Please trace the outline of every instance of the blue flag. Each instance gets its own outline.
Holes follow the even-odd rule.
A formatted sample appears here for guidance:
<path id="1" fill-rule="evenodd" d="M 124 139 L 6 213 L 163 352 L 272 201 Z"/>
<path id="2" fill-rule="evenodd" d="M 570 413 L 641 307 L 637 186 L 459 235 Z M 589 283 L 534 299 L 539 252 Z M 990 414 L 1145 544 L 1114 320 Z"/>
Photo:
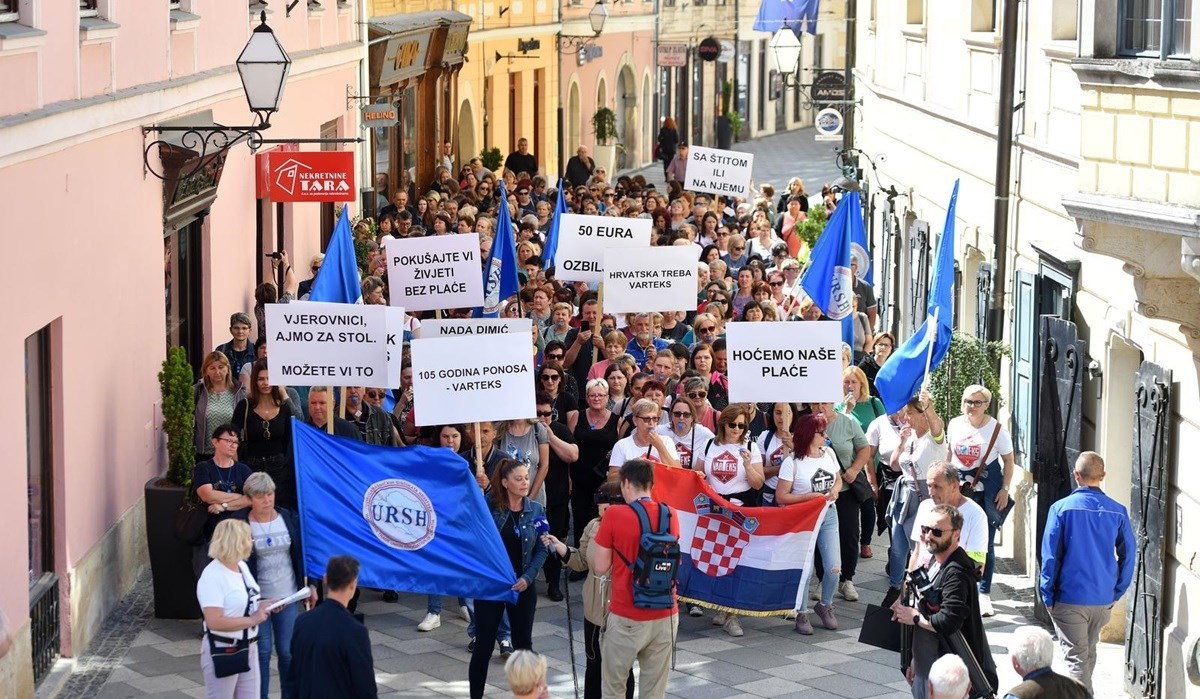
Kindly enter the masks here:
<path id="1" fill-rule="evenodd" d="M 816 34 L 816 20 L 818 12 L 818 0 L 763 0 L 753 25 L 755 31 L 775 33 L 785 25 L 789 26 L 799 38 L 802 31 L 806 31 L 810 34 Z"/>
<path id="2" fill-rule="evenodd" d="M 320 272 L 312 285 L 309 300 L 314 301 L 340 303 L 362 303 L 361 283 L 348 215 L 349 206 L 345 206 L 332 234 Z"/>
<path id="3" fill-rule="evenodd" d="M 293 418 L 292 429 L 306 574 L 321 579 L 330 556 L 346 554 L 356 557 L 361 565 L 359 584 L 368 587 L 409 592 L 515 602 L 518 594 L 510 588 L 517 580 L 491 514 L 467 463 L 450 449 L 415 446 L 400 449 L 373 445 L 329 435 Z"/>
<path id="4" fill-rule="evenodd" d="M 559 178 L 555 209 L 550 224 L 543 253 L 543 269 L 548 269 L 553 266 L 558 245 L 561 216 L 567 212 L 563 178 Z"/>
<path id="5" fill-rule="evenodd" d="M 899 411 L 909 399 L 918 393 L 928 371 L 936 369 L 948 352 L 952 337 L 955 238 L 954 234 L 956 203 L 959 185 L 956 179 L 948 207 L 945 223 L 936 254 L 931 289 L 927 306 L 927 318 L 920 328 L 890 355 L 878 372 L 875 383 L 885 407 L 889 413 Z"/>
<path id="6" fill-rule="evenodd" d="M 857 232 L 861 235 L 864 227 L 859 192 L 848 192 L 843 195 L 812 250 L 810 257 L 810 264 L 801 280 L 801 287 L 829 319 L 841 321 L 843 341 L 853 347 L 854 339 L 854 316 L 852 304 L 854 295 L 854 285 L 850 267 L 852 242 Z"/>
<path id="7" fill-rule="evenodd" d="M 520 291 L 515 248 L 515 241 L 504 182 L 501 180 L 497 182 L 499 189 L 499 203 L 495 235 L 486 265 L 483 270 L 484 306 L 474 312 L 474 317 L 498 317 L 501 302 Z"/>

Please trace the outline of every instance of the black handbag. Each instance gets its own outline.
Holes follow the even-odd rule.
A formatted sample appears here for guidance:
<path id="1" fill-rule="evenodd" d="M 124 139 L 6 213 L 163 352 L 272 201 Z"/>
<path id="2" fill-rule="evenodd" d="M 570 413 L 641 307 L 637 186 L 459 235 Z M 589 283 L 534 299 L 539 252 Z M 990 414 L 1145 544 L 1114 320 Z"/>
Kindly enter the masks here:
<path id="1" fill-rule="evenodd" d="M 874 492 L 866 475 L 865 468 L 859 471 L 858 475 L 854 480 L 850 482 L 850 489 L 856 500 L 860 503 L 865 502 L 874 498 Z M 843 469 L 843 475 L 846 470 Z"/>
<path id="2" fill-rule="evenodd" d="M 178 512 L 174 524 L 174 533 L 179 540 L 189 545 L 195 546 L 204 542 L 204 530 L 211 515 L 204 503 L 196 501 L 189 495 Z"/>
<path id="3" fill-rule="evenodd" d="M 243 632 L 242 637 L 236 640 L 233 645 L 220 647 L 216 645 L 216 638 L 210 630 L 206 632 L 208 640 L 213 667 L 214 675 L 218 678 L 224 678 L 250 671 L 250 661 L 249 650 L 252 642 L 248 635 L 249 626 Z M 247 605 L 243 616 L 249 616 L 253 596 L 250 587 L 246 584 L 247 596 Z M 243 583 L 245 584 L 244 572 Z"/>

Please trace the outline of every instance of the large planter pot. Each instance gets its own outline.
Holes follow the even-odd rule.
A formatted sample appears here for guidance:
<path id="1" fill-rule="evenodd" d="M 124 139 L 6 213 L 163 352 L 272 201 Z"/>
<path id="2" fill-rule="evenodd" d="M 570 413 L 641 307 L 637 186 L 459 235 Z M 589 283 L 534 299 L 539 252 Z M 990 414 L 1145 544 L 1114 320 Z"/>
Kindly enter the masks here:
<path id="1" fill-rule="evenodd" d="M 155 476 L 147 482 L 144 489 L 148 553 L 151 565 L 156 618 L 170 619 L 199 619 L 201 612 L 196 595 L 197 579 L 193 571 L 191 546 L 179 540 L 173 532 L 176 518 L 185 500 L 186 490 Z"/>
<path id="2" fill-rule="evenodd" d="M 729 150 L 733 143 L 734 134 L 730 119 L 725 115 L 717 117 L 716 123 L 717 149 Z"/>
<path id="3" fill-rule="evenodd" d="M 616 145 L 596 145 L 594 148 L 594 160 L 597 168 L 604 169 L 610 181 L 615 181 L 616 175 L 615 169 L 616 159 Z"/>

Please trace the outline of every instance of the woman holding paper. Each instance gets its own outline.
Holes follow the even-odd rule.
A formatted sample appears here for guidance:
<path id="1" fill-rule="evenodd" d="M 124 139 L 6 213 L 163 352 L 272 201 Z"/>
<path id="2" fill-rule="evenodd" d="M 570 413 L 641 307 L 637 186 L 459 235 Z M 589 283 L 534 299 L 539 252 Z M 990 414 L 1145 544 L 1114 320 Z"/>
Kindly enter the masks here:
<path id="1" fill-rule="evenodd" d="M 315 587 L 306 586 L 302 556 L 299 524 L 296 515 L 289 510 L 275 507 L 275 484 L 268 474 L 261 472 L 250 474 L 242 488 L 251 502 L 251 507 L 238 514 L 249 524 L 252 546 L 246 566 L 260 587 L 262 596 L 267 599 L 284 600 L 298 591 L 307 591 L 306 603 L 312 605 L 317 599 Z M 266 698 L 269 690 L 269 668 L 272 649 L 276 650 L 280 678 L 286 677 L 291 664 L 291 643 L 294 626 L 302 602 L 296 601 L 278 608 L 270 618 L 259 626 L 258 657 L 261 697 Z"/>

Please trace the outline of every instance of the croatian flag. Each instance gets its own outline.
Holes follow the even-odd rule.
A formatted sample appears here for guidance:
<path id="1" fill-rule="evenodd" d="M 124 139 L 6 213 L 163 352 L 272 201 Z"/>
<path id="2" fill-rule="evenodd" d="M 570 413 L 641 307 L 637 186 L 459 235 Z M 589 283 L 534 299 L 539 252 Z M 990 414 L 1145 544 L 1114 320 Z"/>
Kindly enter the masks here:
<path id="1" fill-rule="evenodd" d="M 823 498 L 785 507 L 744 507 L 733 505 L 712 490 L 699 473 L 686 469 L 658 467 L 655 471 L 654 499 L 671 507 L 678 517 L 682 558 L 678 580 L 677 595 L 682 601 L 748 616 L 780 615 L 794 609 L 799 584 L 806 565 L 811 565 L 821 520 L 828 509 Z"/>

